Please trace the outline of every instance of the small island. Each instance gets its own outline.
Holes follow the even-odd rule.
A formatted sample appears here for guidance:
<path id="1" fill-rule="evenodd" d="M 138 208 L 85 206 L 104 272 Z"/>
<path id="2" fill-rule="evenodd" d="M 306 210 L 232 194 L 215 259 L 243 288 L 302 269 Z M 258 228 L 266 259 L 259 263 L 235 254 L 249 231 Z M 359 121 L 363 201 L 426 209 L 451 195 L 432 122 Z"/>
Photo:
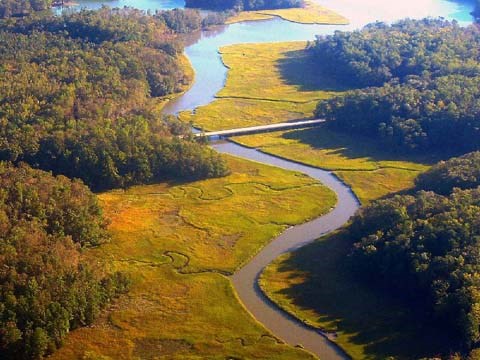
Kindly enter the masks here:
<path id="1" fill-rule="evenodd" d="M 256 0 L 252 1 L 242 0 L 221 1 L 195 0 L 186 0 L 186 7 L 225 12 L 230 15 L 226 22 L 228 24 L 249 21 L 267 20 L 277 17 L 288 21 L 305 24 L 332 24 L 343 25 L 348 24 L 348 20 L 344 17 L 322 6 L 311 0 Z"/>

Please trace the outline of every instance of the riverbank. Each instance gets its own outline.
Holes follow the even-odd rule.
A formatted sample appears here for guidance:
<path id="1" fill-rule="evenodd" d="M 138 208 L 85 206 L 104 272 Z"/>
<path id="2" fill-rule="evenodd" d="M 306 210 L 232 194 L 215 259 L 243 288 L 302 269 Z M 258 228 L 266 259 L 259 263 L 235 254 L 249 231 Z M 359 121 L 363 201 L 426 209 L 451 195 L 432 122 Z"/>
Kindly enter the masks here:
<path id="1" fill-rule="evenodd" d="M 404 325 L 413 323 L 415 317 L 397 302 L 382 299 L 365 289 L 360 289 L 342 270 L 342 260 L 347 255 L 343 241 L 322 239 L 328 246 L 306 247 L 304 256 L 299 262 L 317 264 L 319 258 L 325 267 L 311 272 L 325 275 L 314 281 L 307 281 L 307 276 L 288 259 L 297 258 L 297 253 L 285 255 L 267 268 L 260 281 L 261 288 L 274 303 L 309 326 L 335 333 L 334 337 L 327 336 L 355 359 L 383 359 L 391 354 L 404 355 L 407 348 L 418 354 L 432 354 L 428 345 L 437 344 L 428 337 L 416 343 L 423 331 L 417 327 Z M 202 125 L 208 130 L 282 121 L 310 117 L 318 100 L 341 93 L 342 89 L 326 74 L 319 72 L 305 50 L 305 42 L 288 43 L 235 45 L 221 49 L 222 58 L 229 70 L 225 86 L 212 104 L 196 109 L 195 114 L 182 113 L 181 117 Z M 261 157 L 254 149 L 277 156 L 280 164 L 284 159 L 333 171 L 340 179 L 350 186 L 363 204 L 386 195 L 411 188 L 417 175 L 426 170 L 433 159 L 405 157 L 394 155 L 358 136 L 354 138 L 328 130 L 324 125 L 318 128 L 244 136 L 231 139 L 237 143 L 249 147 L 256 157 Z M 268 247 L 259 254 L 261 261 L 254 260 L 233 276 L 233 282 L 241 300 L 259 321 L 265 324 L 277 335 L 293 344 L 299 340 L 290 334 L 298 331 L 310 350 L 327 358 L 340 358 L 325 339 L 319 340 L 318 335 L 290 320 L 284 324 L 276 312 L 255 288 L 260 273 L 275 257 L 292 249 L 286 246 L 277 252 Z M 353 213 L 343 210 L 338 224 L 332 219 L 322 218 L 327 224 L 317 226 L 319 237 L 323 229 L 333 230 L 343 225 Z M 349 296 L 353 288 L 362 300 Z M 299 303 L 300 299 L 310 299 L 310 302 Z M 277 246 L 279 238 L 270 244 Z M 241 156 L 249 156 L 246 149 Z M 294 106 L 298 112 L 293 115 Z M 396 324 L 392 331 L 391 324 Z"/>
<path id="2" fill-rule="evenodd" d="M 193 114 L 187 111 L 180 113 L 180 119 L 188 122 L 192 120 L 195 126 L 209 131 L 230 129 L 249 126 L 264 125 L 286 121 L 312 118 L 317 102 L 322 99 L 326 99 L 338 94 L 345 89 L 330 81 L 329 87 L 323 87 L 326 81 L 316 70 L 313 63 L 309 62 L 305 52 L 306 42 L 283 42 L 281 43 L 255 44 L 247 44 L 227 46 L 220 49 L 220 53 L 224 64 L 228 69 L 225 85 L 220 92 L 216 94 L 216 100 L 205 106 L 198 107 Z M 288 78 L 297 79 L 297 82 L 289 81 Z"/>
<path id="3" fill-rule="evenodd" d="M 195 72 L 189 59 L 185 54 L 180 54 L 182 55 L 178 55 L 177 60 L 186 79 L 186 83 L 182 85 L 181 91 L 176 93 L 165 96 L 160 98 L 156 98 L 152 99 L 153 107 L 157 114 L 157 116 L 162 116 L 165 106 L 170 102 L 180 98 L 186 94 L 192 87 L 195 81 Z"/>
<path id="4" fill-rule="evenodd" d="M 266 246 L 252 259 L 240 269 L 235 272 L 231 279 L 239 298 L 253 316 L 284 341 L 294 346 L 299 346 L 310 351 L 322 359 L 329 360 L 337 360 L 346 358 L 342 350 L 330 342 L 329 337 L 315 329 L 308 327 L 294 317 L 289 316 L 263 295 L 258 287 L 258 278 L 264 268 L 278 257 L 286 252 L 295 250 L 311 242 L 320 236 L 335 230 L 343 226 L 359 207 L 359 202 L 349 188 L 334 175 L 326 171 L 292 162 L 231 143 L 214 144 L 215 149 L 220 152 L 242 157 L 242 158 L 269 164 L 282 169 L 298 171 L 320 181 L 335 193 L 338 200 L 336 206 L 330 212 L 307 223 L 290 228 L 272 241 Z"/>

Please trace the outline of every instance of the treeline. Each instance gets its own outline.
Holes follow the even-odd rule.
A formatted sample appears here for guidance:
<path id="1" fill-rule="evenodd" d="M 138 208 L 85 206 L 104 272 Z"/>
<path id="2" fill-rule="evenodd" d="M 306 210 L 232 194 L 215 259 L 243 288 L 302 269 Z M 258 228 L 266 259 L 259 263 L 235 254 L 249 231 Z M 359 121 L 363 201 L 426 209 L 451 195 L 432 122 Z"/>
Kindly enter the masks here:
<path id="1" fill-rule="evenodd" d="M 453 158 L 447 161 L 442 161 L 428 171 L 420 175 L 416 180 L 416 188 L 428 191 L 433 191 L 439 194 L 448 195 L 456 188 L 463 189 L 471 189 L 480 186 L 480 152 L 473 152 L 457 158 Z"/>
<path id="2" fill-rule="evenodd" d="M 448 21 L 428 19 L 419 21 L 405 20 L 392 25 L 377 23 L 355 32 L 338 32 L 331 36 L 319 37 L 310 50 L 318 59 L 319 64 L 340 78 L 348 78 L 354 86 L 366 88 L 349 92 L 343 96 L 320 102 L 317 107 L 316 116 L 326 118 L 331 127 L 341 131 L 369 136 L 398 152 L 427 151 L 440 152 L 446 150 L 461 153 L 480 149 L 480 29 L 475 26 L 464 28 Z"/>
<path id="3" fill-rule="evenodd" d="M 196 8 L 223 11 L 228 10 L 245 11 L 272 9 L 293 8 L 301 7 L 305 4 L 303 0 L 186 0 L 186 8 Z"/>
<path id="4" fill-rule="evenodd" d="M 15 166 L 0 162 L 0 351 L 2 359 L 38 359 L 52 352 L 61 345 L 66 334 L 73 329 L 90 324 L 109 301 L 127 290 L 129 282 L 125 275 L 120 273 L 105 276 L 103 266 L 92 266 L 81 257 L 81 248 L 98 245 L 107 240 L 106 225 L 95 196 L 79 181 L 72 181 L 63 176 L 55 177 L 48 173 L 32 169 L 26 165 Z"/>
<path id="5" fill-rule="evenodd" d="M 0 19 L 9 17 L 14 16 L 24 16 L 36 11 L 42 11 L 46 10 L 50 8 L 53 0 L 0 0 Z"/>
<path id="6" fill-rule="evenodd" d="M 196 178 L 225 175 L 226 167 L 220 156 L 205 146 L 197 143 L 189 136 L 190 130 L 173 119 L 163 119 L 154 109 L 154 98 L 182 91 L 191 80 L 185 73 L 178 56 L 183 49 L 178 33 L 191 32 L 203 25 L 196 10 L 160 12 L 153 16 L 131 9 L 112 10 L 104 8 L 98 11 L 86 11 L 60 16 L 29 17 L 0 23 L 0 159 L 17 163 L 23 161 L 36 167 L 73 178 L 80 178 L 95 190 L 132 185 L 170 178 Z"/>
<path id="7" fill-rule="evenodd" d="M 433 322 L 451 341 L 449 347 L 451 351 L 467 352 L 477 345 L 480 338 L 480 315 L 478 311 L 480 304 L 480 179 L 477 174 L 480 163 L 479 153 L 475 153 L 437 165 L 417 181 L 417 187 L 420 191 L 412 195 L 395 196 L 391 198 L 377 201 L 359 211 L 348 228 L 349 236 L 354 243 L 349 260 L 353 272 L 364 281 L 404 300 L 416 313 L 420 321 Z M 445 195 L 423 190 L 438 190 Z"/>
<path id="8" fill-rule="evenodd" d="M 353 84 L 360 87 L 373 86 L 380 86 L 389 81 L 396 79 L 402 82 L 408 77 L 413 75 L 428 78 L 432 78 L 454 74 L 460 74 L 472 77 L 480 75 L 479 53 L 480 33 L 477 27 L 460 27 L 457 23 L 434 19 L 403 20 L 391 25 L 383 23 L 375 23 L 368 25 L 361 30 L 350 32 L 342 32 L 338 31 L 333 35 L 318 37 L 310 50 L 322 61 L 323 65 L 337 77 L 341 78 L 352 79 Z"/>

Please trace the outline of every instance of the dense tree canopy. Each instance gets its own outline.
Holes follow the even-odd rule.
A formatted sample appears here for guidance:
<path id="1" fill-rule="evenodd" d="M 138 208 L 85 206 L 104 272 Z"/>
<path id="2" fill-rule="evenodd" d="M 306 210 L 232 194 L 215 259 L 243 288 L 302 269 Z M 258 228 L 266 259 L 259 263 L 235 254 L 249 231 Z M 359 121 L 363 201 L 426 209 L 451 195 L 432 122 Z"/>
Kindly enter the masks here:
<path id="1" fill-rule="evenodd" d="M 480 148 L 480 76 L 470 77 L 459 75 L 451 75 L 432 79 L 411 77 L 401 84 L 389 83 L 381 87 L 353 91 L 343 96 L 322 102 L 317 106 L 316 115 L 329 121 L 329 127 L 354 134 L 359 133 L 374 138 L 393 150 L 406 151 L 425 151 L 462 153 Z"/>
<path id="2" fill-rule="evenodd" d="M 454 188 L 466 189 L 475 188 L 480 186 L 480 152 L 474 152 L 462 156 L 458 158 L 453 158 L 447 161 L 443 161 L 436 165 L 426 172 L 420 175 L 416 180 L 416 185 L 417 189 L 429 191 L 433 191 L 439 194 L 447 195 L 451 193 Z"/>
<path id="3" fill-rule="evenodd" d="M 23 16 L 35 11 L 41 11 L 46 10 L 50 8 L 53 0 L 0 0 L 0 19 L 9 17 L 14 16 Z"/>
<path id="4" fill-rule="evenodd" d="M 398 196 L 385 200 L 378 201 L 360 211 L 355 217 L 350 228 L 350 236 L 355 242 L 350 261 L 356 273 L 370 284 L 375 284 L 389 292 L 406 299 L 424 321 L 436 321 L 440 330 L 449 335 L 451 350 L 470 349 L 479 339 L 480 315 L 478 311 L 480 304 L 480 214 L 480 189 L 464 190 L 457 189 L 448 197 L 429 192 L 420 192 L 413 196 Z"/>
<path id="5" fill-rule="evenodd" d="M 226 10 L 245 11 L 271 9 L 290 8 L 303 6 L 303 0 L 186 0 L 186 7 L 193 8 L 197 8 L 215 10 L 219 10 L 223 11 Z"/>
<path id="6" fill-rule="evenodd" d="M 80 247 L 100 244 L 108 238 L 105 229 L 105 223 L 95 196 L 80 181 L 72 181 L 64 177 L 55 177 L 42 171 L 32 169 L 25 165 L 17 167 L 0 162 L 0 352 L 5 359 L 38 359 L 61 345 L 62 340 L 71 329 L 91 323 L 105 304 L 118 293 L 125 291 L 128 281 L 123 274 L 104 275 L 102 268 L 93 268 L 81 258 Z"/>
<path id="7" fill-rule="evenodd" d="M 354 84 L 360 86 L 380 86 L 393 79 L 403 80 L 410 75 L 427 76 L 431 78 L 453 74 L 461 74 L 467 76 L 480 76 L 480 70 L 480 30 L 474 26 L 463 28 L 457 24 L 441 20 L 425 19 L 423 20 L 403 20 L 392 25 L 388 25 L 384 23 L 376 23 L 368 25 L 362 30 L 347 32 L 336 31 L 334 35 L 318 37 L 311 49 L 320 62 L 338 77 L 354 80 Z"/>
<path id="8" fill-rule="evenodd" d="M 462 28 L 456 24 L 441 20 L 405 20 L 391 26 L 379 23 L 368 26 L 364 30 L 348 33 L 338 32 L 331 36 L 320 37 L 311 49 L 321 65 L 340 76 L 348 76 L 358 86 L 379 86 L 352 91 L 343 96 L 320 102 L 316 111 L 316 115 L 327 119 L 331 127 L 341 131 L 363 134 L 384 142 L 385 146 L 401 151 L 450 151 L 458 153 L 480 149 L 480 29 L 474 26 Z"/>
<path id="9" fill-rule="evenodd" d="M 437 327 L 451 339 L 449 346 L 452 351 L 465 351 L 477 346 L 480 339 L 480 237 L 480 153 L 476 152 L 438 164 L 417 179 L 417 192 L 409 195 L 399 195 L 377 201 L 359 210 L 346 229 L 353 244 L 349 261 L 354 273 L 369 284 L 403 299 L 417 314 L 420 321 L 434 321 Z"/>
<path id="10" fill-rule="evenodd" d="M 163 119 L 155 110 L 154 99 L 183 90 L 190 80 L 180 64 L 179 54 L 183 49 L 176 33 L 191 31 L 201 26 L 197 11 L 185 11 L 160 12 L 153 16 L 131 9 L 112 10 L 105 8 L 99 11 L 84 11 L 59 17 L 55 16 L 30 17 L 2 23 L 0 27 L 0 143 L 0 159 L 14 162 L 25 161 L 36 167 L 72 177 L 80 178 L 95 189 L 117 187 L 174 177 L 189 177 L 196 178 L 223 175 L 226 171 L 224 163 L 212 150 L 191 140 L 188 127 L 182 127 L 173 119 Z"/>

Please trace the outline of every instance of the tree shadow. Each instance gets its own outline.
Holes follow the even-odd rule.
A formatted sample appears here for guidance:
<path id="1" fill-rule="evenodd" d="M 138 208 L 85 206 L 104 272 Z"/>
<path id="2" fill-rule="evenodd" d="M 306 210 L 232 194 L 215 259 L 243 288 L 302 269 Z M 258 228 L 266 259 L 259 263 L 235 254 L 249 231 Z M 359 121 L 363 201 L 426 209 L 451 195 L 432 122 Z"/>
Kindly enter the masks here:
<path id="1" fill-rule="evenodd" d="M 282 134 L 283 139 L 294 140 L 306 144 L 315 149 L 331 149 L 330 154 L 337 154 L 350 159 L 367 158 L 373 161 L 411 161 L 426 164 L 433 164 L 444 158 L 434 154 L 418 154 L 406 153 L 387 148 L 383 145 L 379 144 L 376 140 L 359 135 L 353 136 L 328 129 L 328 124 L 322 124 L 314 128 L 303 129 L 286 132 Z"/>
<path id="2" fill-rule="evenodd" d="M 301 273 L 304 280 L 281 291 L 281 295 L 287 298 L 298 307 L 307 310 L 313 310 L 318 314 L 318 320 L 331 324 L 348 337 L 351 344 L 361 345 L 369 359 L 385 359 L 393 355 L 396 359 L 409 359 L 435 356 L 444 353 L 449 342 L 448 334 L 441 333 L 434 325 L 422 320 L 422 314 L 412 306 L 407 305 L 389 294 L 368 287 L 355 279 L 345 262 L 351 244 L 345 232 L 339 232 L 298 250 L 280 264 L 278 272 L 286 272 Z"/>
<path id="3" fill-rule="evenodd" d="M 306 49 L 292 51 L 286 52 L 282 58 L 278 60 L 276 66 L 280 73 L 282 79 L 285 83 L 290 85 L 299 86 L 300 91 L 345 91 L 357 88 L 350 79 L 336 75 L 334 76 L 331 71 L 324 66 L 311 52 Z"/>

